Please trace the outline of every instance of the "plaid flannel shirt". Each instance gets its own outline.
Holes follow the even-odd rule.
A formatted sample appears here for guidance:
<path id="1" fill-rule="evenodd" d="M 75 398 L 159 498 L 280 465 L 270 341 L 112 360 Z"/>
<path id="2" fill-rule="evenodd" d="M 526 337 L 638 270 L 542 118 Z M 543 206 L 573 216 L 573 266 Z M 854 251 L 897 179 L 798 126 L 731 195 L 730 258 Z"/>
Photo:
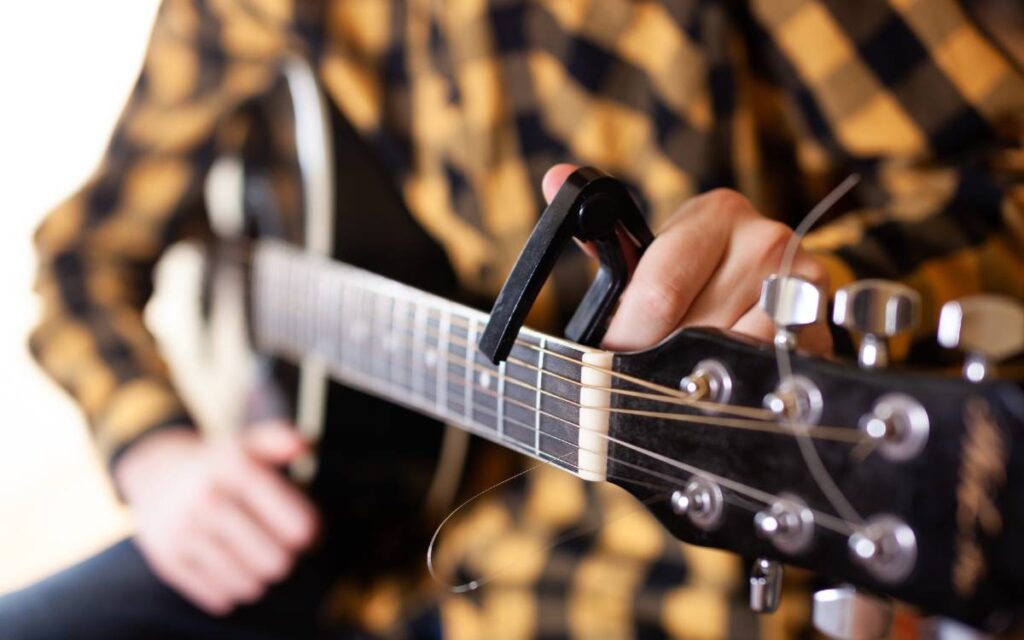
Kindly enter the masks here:
<path id="1" fill-rule="evenodd" d="M 840 179 L 856 170 L 864 179 L 845 205 L 804 241 L 827 264 L 833 289 L 866 276 L 899 279 L 920 291 L 925 305 L 917 345 L 932 345 L 938 308 L 949 299 L 980 290 L 1024 297 L 1024 72 L 954 0 L 760 0 L 738 1 L 516 0 L 333 0 L 167 0 L 159 11 L 143 69 L 95 176 L 47 217 L 36 235 L 43 314 L 30 345 L 41 365 L 81 403 L 103 451 L 113 458 L 140 437 L 167 424 L 189 423 L 188 413 L 141 318 L 155 262 L 172 242 L 205 232 L 201 185 L 216 151 L 233 137 L 233 113 L 270 86 L 287 54 L 309 59 L 327 92 L 388 168 L 415 218 L 445 248 L 464 287 L 484 295 L 494 295 L 542 209 L 539 180 L 549 165 L 566 160 L 598 166 L 625 180 L 639 197 L 655 228 L 692 194 L 720 186 L 738 188 L 766 215 L 794 224 Z M 805 618 L 804 602 L 794 601 L 778 616 L 757 621 L 737 603 L 737 560 L 672 544 L 653 521 L 637 514 L 628 527 L 609 523 L 575 545 L 541 554 L 548 562 L 502 577 L 476 598 L 447 598 L 444 619 L 454 636 L 503 628 L 511 635 L 570 633 L 603 637 L 656 629 L 686 637 L 773 635 Z M 480 508 L 472 526 L 500 532 L 496 545 L 514 549 L 517 536 L 537 536 L 591 512 L 603 514 L 622 497 L 545 473 L 534 485 L 555 482 L 554 490 L 529 492 L 520 510 Z M 566 276 L 545 295 L 548 307 L 563 305 L 583 276 Z"/>

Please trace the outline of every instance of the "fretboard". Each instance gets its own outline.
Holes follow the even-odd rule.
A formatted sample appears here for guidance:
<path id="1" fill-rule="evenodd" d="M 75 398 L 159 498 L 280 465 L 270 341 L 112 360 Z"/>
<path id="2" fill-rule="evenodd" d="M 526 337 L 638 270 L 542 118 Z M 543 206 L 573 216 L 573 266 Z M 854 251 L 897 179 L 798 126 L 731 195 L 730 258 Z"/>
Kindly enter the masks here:
<path id="1" fill-rule="evenodd" d="M 261 241 L 255 249 L 253 299 L 255 331 L 260 350 L 296 361 L 316 356 L 335 380 L 457 426 L 539 460 L 552 463 L 587 479 L 604 480 L 607 448 L 607 401 L 599 389 L 609 387 L 610 355 L 524 328 L 507 360 L 494 366 L 475 346 L 487 319 L 486 314 L 351 266 L 308 254 L 293 246 L 275 241 Z"/>

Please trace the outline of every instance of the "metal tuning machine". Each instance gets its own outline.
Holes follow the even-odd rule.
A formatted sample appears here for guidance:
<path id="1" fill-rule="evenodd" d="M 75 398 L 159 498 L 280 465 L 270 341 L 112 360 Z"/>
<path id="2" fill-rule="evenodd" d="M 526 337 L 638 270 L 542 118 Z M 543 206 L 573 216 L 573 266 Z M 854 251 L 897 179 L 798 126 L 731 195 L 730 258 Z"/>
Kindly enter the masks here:
<path id="1" fill-rule="evenodd" d="M 966 355 L 963 370 L 964 377 L 973 382 L 980 382 L 990 376 L 994 365 L 1024 351 L 1024 306 L 1011 298 L 988 294 L 977 294 L 946 303 L 940 312 L 937 340 L 943 347 L 961 349 Z"/>
<path id="2" fill-rule="evenodd" d="M 763 280 L 759 306 L 776 325 L 775 345 L 788 350 L 796 347 L 799 330 L 803 327 L 815 324 L 825 319 L 826 296 L 815 284 L 796 276 L 783 277 L 776 274 Z M 816 423 L 821 414 L 823 402 L 820 391 L 812 381 L 803 376 L 795 375 L 780 381 L 774 390 L 764 397 L 764 406 L 776 416 L 810 424 Z"/>
<path id="3" fill-rule="evenodd" d="M 629 279 L 629 270 L 620 237 L 633 244 L 640 254 L 655 239 L 638 206 L 622 183 L 594 168 L 582 167 L 571 174 L 541 216 L 497 298 L 479 342 L 480 349 L 492 362 L 498 363 L 506 359 L 529 311 L 558 258 L 573 238 L 593 243 L 600 263 L 599 271 L 565 330 L 566 336 L 577 343 L 594 346 L 601 342 L 615 305 Z"/>
<path id="4" fill-rule="evenodd" d="M 827 637 L 844 640 L 875 640 L 888 637 L 893 618 L 893 608 L 890 602 L 865 593 L 847 585 L 821 590 L 814 594 L 812 620 L 814 627 Z"/>
<path id="5" fill-rule="evenodd" d="M 781 276 L 774 273 L 763 281 L 760 295 L 759 306 L 772 320 L 778 329 L 775 338 L 776 346 L 792 350 L 796 347 L 798 331 L 803 327 L 817 323 L 825 318 L 827 298 L 818 286 L 802 278 L 795 276 Z"/>
<path id="6" fill-rule="evenodd" d="M 900 283 L 886 280 L 870 279 L 855 282 L 837 291 L 835 297 L 833 311 L 834 323 L 862 336 L 858 357 L 860 366 L 866 369 L 885 368 L 889 362 L 889 352 L 887 339 L 913 330 L 920 323 L 920 295 L 909 287 Z"/>

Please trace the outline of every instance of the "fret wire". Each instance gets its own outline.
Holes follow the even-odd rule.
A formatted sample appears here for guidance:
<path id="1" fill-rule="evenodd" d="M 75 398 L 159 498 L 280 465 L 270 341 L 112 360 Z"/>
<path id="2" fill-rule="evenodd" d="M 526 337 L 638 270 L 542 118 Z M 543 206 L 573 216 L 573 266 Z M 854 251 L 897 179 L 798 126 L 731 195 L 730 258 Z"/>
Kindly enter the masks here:
<path id="1" fill-rule="evenodd" d="M 345 292 L 348 288 L 343 278 L 337 278 L 337 287 L 331 287 L 334 291 L 334 303 L 335 313 L 337 317 L 334 334 L 338 343 L 335 346 L 339 372 L 344 365 L 345 358 L 348 354 L 348 347 L 345 346 L 345 326 L 347 323 L 345 316 Z"/>
<path id="2" fill-rule="evenodd" d="M 386 351 L 388 355 L 388 374 L 392 385 L 400 389 L 397 378 L 396 369 L 395 355 L 397 351 L 397 337 L 399 329 L 398 325 L 399 307 L 399 302 L 396 296 L 390 296 L 391 306 L 391 327 L 386 340 Z"/>
<path id="3" fill-rule="evenodd" d="M 472 359 L 474 358 L 475 352 L 468 346 L 475 342 L 475 323 L 470 319 L 467 331 L 467 338 L 465 350 L 465 369 L 466 387 L 464 400 L 466 417 L 469 418 L 472 416 L 472 391 L 473 387 L 472 380 L 474 369 Z"/>
<path id="4" fill-rule="evenodd" d="M 415 314 L 413 334 L 414 349 L 418 349 L 422 361 L 423 359 L 422 367 L 412 373 L 411 385 L 413 389 L 414 394 L 423 396 L 425 392 L 426 364 L 425 358 L 426 350 L 426 319 L 427 307 L 425 303 L 421 302 L 415 306 Z M 416 354 L 413 354 L 410 365 L 416 362 Z"/>
<path id="5" fill-rule="evenodd" d="M 541 349 L 538 353 L 536 394 L 535 405 L 535 420 L 536 430 L 534 436 L 534 448 L 538 455 L 540 454 L 541 404 L 541 394 L 543 379 L 543 373 L 544 359 L 546 344 L 546 339 L 542 337 L 540 344 Z"/>
<path id="6" fill-rule="evenodd" d="M 443 368 L 445 375 L 443 376 L 439 374 L 436 381 L 437 385 L 437 402 L 439 407 L 444 407 L 447 411 L 447 397 L 448 349 L 448 343 L 451 324 L 451 317 L 449 309 L 446 307 L 441 309 L 441 321 L 437 359 L 437 367 L 439 371 Z"/>
<path id="7" fill-rule="evenodd" d="M 504 440 L 504 413 L 505 375 L 506 361 L 504 360 L 499 363 L 498 368 L 497 395 L 496 399 L 497 405 L 497 421 L 496 428 L 498 435 L 499 441 Z"/>

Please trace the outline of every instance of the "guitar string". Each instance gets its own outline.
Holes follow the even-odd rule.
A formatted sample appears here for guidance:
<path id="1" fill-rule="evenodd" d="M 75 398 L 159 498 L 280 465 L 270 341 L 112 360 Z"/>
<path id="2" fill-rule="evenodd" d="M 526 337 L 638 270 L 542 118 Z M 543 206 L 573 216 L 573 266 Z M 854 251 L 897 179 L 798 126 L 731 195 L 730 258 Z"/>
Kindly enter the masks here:
<path id="1" fill-rule="evenodd" d="M 380 295 L 377 291 L 363 290 L 360 297 L 365 298 L 372 296 L 379 299 Z M 591 366 L 586 363 L 581 361 L 569 358 L 555 352 L 550 352 L 557 357 L 561 357 L 585 366 Z M 575 425 L 570 422 L 566 421 L 558 416 L 552 416 L 553 418 L 561 420 L 573 427 L 578 428 L 578 425 Z M 684 464 L 677 461 L 667 461 L 668 463 L 673 465 Z M 536 349 L 538 348 L 526 342 L 527 347 Z M 647 455 L 651 456 L 654 452 L 646 452 Z M 447 354 L 444 355 L 445 359 L 448 360 Z M 462 384 L 463 383 L 460 379 L 458 383 Z M 658 454 L 653 454 L 656 459 Z M 614 375 L 617 372 L 609 372 Z M 458 315 L 453 317 L 458 319 Z M 629 446 L 631 445 L 625 444 L 623 446 Z M 561 398 L 559 399 L 566 400 L 565 398 Z M 674 415 L 673 413 L 668 415 Z"/>
<path id="2" fill-rule="evenodd" d="M 589 388 L 608 391 L 619 394 L 656 400 L 666 403 L 696 407 L 701 409 L 718 413 L 730 413 L 737 416 L 770 421 L 775 417 L 770 411 L 759 408 L 725 404 L 696 399 L 679 390 L 674 390 L 673 395 L 648 393 L 625 389 L 589 385 Z M 551 350 L 527 343 L 520 343 L 522 347 L 527 347 L 546 356 L 550 355 L 569 362 L 637 384 L 659 387 L 661 386 L 608 368 L 590 364 Z M 477 349 L 476 345 L 472 345 L 460 336 L 449 336 L 449 340 L 455 339 L 458 344 L 466 348 Z M 509 356 L 507 361 L 537 370 L 536 366 Z M 439 337 L 438 332 L 427 332 L 428 336 Z M 566 380 L 578 385 L 580 382 L 566 378 Z M 554 373 L 545 369 L 544 374 Z"/>
<path id="3" fill-rule="evenodd" d="M 749 420 L 703 415 L 696 416 L 682 413 L 664 412 L 608 407 L 601 409 L 614 414 L 659 418 L 680 422 L 710 426 L 750 430 L 785 435 L 792 435 L 788 428 L 773 422 Z M 809 437 L 818 439 L 859 445 L 866 438 L 859 430 L 823 425 L 815 425 Z M 442 355 L 439 350 L 434 356 L 463 367 L 497 376 L 498 371 L 475 361 L 470 362 L 466 357 L 448 352 Z M 589 385 L 532 365 L 524 365 L 529 369 L 543 373 L 579 387 L 610 391 L 613 395 L 619 391 L 613 388 Z M 505 381 L 533 391 L 538 391 L 536 384 L 509 377 L 506 372 Z M 549 390 L 538 389 L 544 395 L 582 407 L 579 403 Z M 416 357 L 415 344 L 401 338 L 395 333 L 392 337 L 415 349 L 406 352 Z M 466 341 L 461 341 L 463 345 L 468 345 Z"/>
<path id="4" fill-rule="evenodd" d="M 695 406 L 701 406 L 713 411 L 762 418 L 770 420 L 774 418 L 773 414 L 767 410 L 750 407 L 739 407 L 702 400 L 695 400 L 686 393 L 676 389 L 603 367 L 588 364 L 583 361 L 549 349 L 543 349 L 518 337 L 513 343 L 578 365 L 588 367 L 616 378 L 687 402 Z M 354 282 L 343 283 L 342 286 L 353 290 L 352 296 L 362 298 L 370 297 L 386 299 L 393 307 L 401 301 L 398 296 L 381 293 L 381 291 L 398 286 L 404 286 L 368 273 L 364 279 L 380 279 L 381 286 L 375 287 L 371 284 L 364 285 Z M 425 299 L 428 304 L 426 315 L 427 327 L 432 320 L 439 320 L 447 313 L 439 306 L 447 301 L 418 290 L 410 288 L 412 294 Z M 468 329 L 475 323 L 483 324 L 481 320 L 463 316 L 456 312 L 447 311 L 448 321 L 452 326 Z M 328 267 L 337 266 L 340 273 L 348 267 L 331 263 L 326 263 Z M 374 307 L 376 300 L 368 306 L 363 300 L 362 307 Z M 368 308 L 368 313 L 375 314 L 374 309 Z M 318 268 L 306 264 L 307 269 Z M 478 313 L 472 310 L 467 311 L 471 313 Z"/>
<path id="5" fill-rule="evenodd" d="M 600 432 L 587 431 L 591 434 L 669 466 L 712 481 L 724 487 L 749 498 L 760 504 L 769 505 L 778 499 L 777 495 L 749 486 L 741 482 L 713 473 L 695 465 L 672 459 L 664 455 Z M 816 523 L 841 535 L 849 535 L 853 530 L 850 524 L 839 518 L 812 508 Z M 489 431 L 487 426 L 478 422 L 474 423 L 472 416 L 452 414 L 450 409 L 446 407 L 447 415 L 441 417 L 465 422 L 473 432 L 490 439 L 495 434 Z M 538 409 L 534 406 L 505 396 L 503 401 L 512 403 L 529 411 L 535 411 L 544 416 L 558 421 L 578 431 L 583 431 L 581 426 L 554 414 Z M 388 383 L 365 372 L 350 370 L 343 377 L 351 379 L 353 373 L 356 377 L 369 379 L 363 383 L 371 389 Z M 429 403 L 419 403 L 432 413 L 440 414 L 441 410 Z M 456 384 L 464 384 L 464 379 L 448 374 L 447 378 Z M 481 391 L 496 396 L 495 391 L 473 384 Z M 546 437 L 559 439 L 552 434 L 540 431 Z M 535 427 L 525 427 L 530 430 L 537 432 Z M 540 451 L 530 455 L 541 456 Z M 615 462 L 621 461 L 608 456 Z M 541 461 L 546 462 L 542 456 Z"/>
<path id="6" fill-rule="evenodd" d="M 645 499 L 611 519 L 605 518 L 594 524 L 582 524 L 561 535 L 556 537 L 531 553 L 519 555 L 499 568 L 480 578 L 472 579 L 460 584 L 450 584 L 442 580 L 434 561 L 434 550 L 441 532 L 453 517 L 474 502 L 502 486 L 551 463 L 545 461 L 541 462 L 496 483 L 475 494 L 457 506 L 440 522 L 430 540 L 426 554 L 426 562 L 429 574 L 438 584 L 456 595 L 473 591 L 499 578 L 521 562 L 524 557 L 535 557 L 547 552 L 569 541 L 594 532 L 605 526 L 637 513 L 654 503 L 666 499 L 667 496 L 658 494 Z"/>
<path id="7" fill-rule="evenodd" d="M 828 470 L 810 439 L 807 428 L 803 425 L 791 424 L 793 432 L 806 467 L 821 491 L 838 514 L 848 521 L 861 524 L 862 520 L 859 514 L 843 493 Z M 802 238 L 812 226 L 844 196 L 860 182 L 859 174 L 851 174 L 824 197 L 796 227 L 784 251 L 780 265 L 780 275 L 787 278 L 791 271 L 796 252 Z M 788 379 L 792 376 L 792 370 L 789 351 L 779 342 L 775 342 L 776 363 L 780 381 Z M 782 417 L 791 423 L 797 422 L 786 416 Z M 860 463 L 855 456 L 854 463 Z"/>
<path id="8" fill-rule="evenodd" d="M 699 467 L 682 462 L 614 437 L 596 432 L 588 432 L 645 456 L 659 461 L 671 467 L 675 467 L 693 475 L 705 477 L 738 493 L 746 495 L 756 501 L 768 505 L 778 498 L 773 494 L 750 487 L 740 482 L 714 474 Z M 519 406 L 524 409 L 558 421 L 573 429 L 582 430 L 581 426 L 560 416 L 556 415 L 510 397 L 503 397 L 502 401 Z M 847 534 L 851 531 L 847 523 L 821 511 L 811 510 L 815 513 L 816 521 L 838 533 Z M 387 381 L 372 377 L 373 373 L 349 370 L 360 376 L 370 378 L 369 387 L 378 387 Z M 446 381 L 460 386 L 465 384 L 465 379 L 446 370 Z M 446 407 L 447 417 L 466 421 L 472 425 L 472 416 L 460 415 L 452 415 L 450 408 Z M 497 398 L 497 393 L 489 388 L 476 385 L 474 379 L 474 387 Z M 419 403 L 432 412 L 440 412 L 437 407 L 429 403 Z M 490 437 L 491 433 L 485 431 L 481 436 Z M 542 436 L 555 437 L 542 431 Z M 486 425 L 476 423 L 486 430 Z M 536 431 L 532 426 L 525 428 Z M 373 365 L 365 361 L 363 364 Z"/>

